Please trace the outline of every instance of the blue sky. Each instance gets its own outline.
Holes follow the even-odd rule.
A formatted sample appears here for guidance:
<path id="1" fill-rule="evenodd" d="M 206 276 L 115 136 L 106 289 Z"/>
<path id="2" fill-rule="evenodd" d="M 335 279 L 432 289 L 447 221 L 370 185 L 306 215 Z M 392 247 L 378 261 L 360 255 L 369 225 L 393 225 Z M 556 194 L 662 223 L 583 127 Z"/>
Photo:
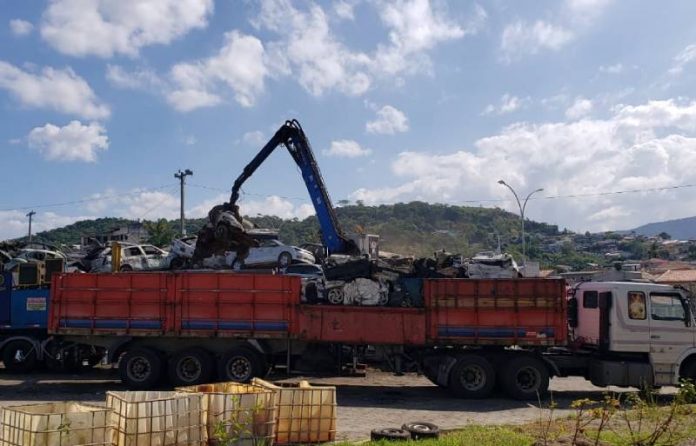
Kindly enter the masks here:
<path id="1" fill-rule="evenodd" d="M 187 216 L 203 216 L 211 206 L 224 200 L 235 177 L 285 119 L 299 118 L 312 143 L 334 202 L 345 199 L 373 204 L 418 200 L 516 210 L 509 191 L 496 182 L 502 178 L 522 194 L 543 188 L 528 205 L 527 217 L 580 231 L 631 228 L 647 222 L 694 215 L 696 174 L 696 103 L 692 97 L 696 80 L 696 3 L 598 0 L 453 2 L 417 0 L 373 1 L 54 0 L 49 2 L 0 0 L 0 147 L 4 169 L 0 185 L 6 192 L 0 199 L 0 239 L 22 235 L 26 230 L 26 213 L 34 208 L 37 230 L 61 226 L 84 217 L 111 216 L 152 219 L 178 217 L 178 187 L 173 175 L 180 167 L 194 170 L 187 189 Z M 241 211 L 295 217 L 313 214 L 298 171 L 288 154 L 279 149 L 245 186 Z"/>

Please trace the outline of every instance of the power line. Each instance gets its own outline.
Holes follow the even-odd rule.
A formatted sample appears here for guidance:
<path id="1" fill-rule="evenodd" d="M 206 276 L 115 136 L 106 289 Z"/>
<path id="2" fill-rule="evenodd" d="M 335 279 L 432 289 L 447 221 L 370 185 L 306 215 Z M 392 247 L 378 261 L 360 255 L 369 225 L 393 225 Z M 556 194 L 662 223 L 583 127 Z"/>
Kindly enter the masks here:
<path id="1" fill-rule="evenodd" d="M 58 207 L 79 204 L 102 201 L 118 198 L 138 195 L 146 192 L 150 192 L 163 189 L 171 188 L 178 185 L 176 182 L 172 184 L 168 184 L 146 189 L 139 189 L 136 191 L 124 193 L 119 193 L 84 199 L 63 202 L 44 204 L 25 206 L 6 208 L 0 209 L 0 211 L 27 210 L 29 209 L 42 208 Z"/>

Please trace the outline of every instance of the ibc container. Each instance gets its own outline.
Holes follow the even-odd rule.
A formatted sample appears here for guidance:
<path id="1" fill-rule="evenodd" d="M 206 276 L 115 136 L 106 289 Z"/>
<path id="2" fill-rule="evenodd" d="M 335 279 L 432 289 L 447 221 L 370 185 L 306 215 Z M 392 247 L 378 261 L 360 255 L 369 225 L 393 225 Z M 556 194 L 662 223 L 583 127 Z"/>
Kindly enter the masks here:
<path id="1" fill-rule="evenodd" d="M 208 437 L 211 444 L 232 444 L 236 446 L 269 446 L 273 444 L 276 415 L 275 392 L 261 386 L 231 382 L 217 383 L 183 387 L 175 389 L 181 392 L 200 392 L 203 396 L 203 403 Z"/>
<path id="2" fill-rule="evenodd" d="M 113 446 L 204 446 L 207 440 L 204 423 L 202 401 L 202 394 L 182 393 L 167 391 L 129 391 L 127 392 L 107 392 L 106 404 L 111 411 L 110 417 L 111 439 Z"/>
<path id="3" fill-rule="evenodd" d="M 110 444 L 107 437 L 108 409 L 103 407 L 89 405 L 73 402 L 57 402 L 51 403 L 3 407 L 0 422 L 0 446 L 57 446 L 90 445 L 106 445 Z"/>
<path id="4" fill-rule="evenodd" d="M 252 383 L 274 390 L 276 394 L 277 415 L 276 422 L 276 444 L 314 443 L 334 441 L 336 433 L 336 390 L 334 386 L 312 386 L 306 381 L 302 381 L 298 384 L 288 384 L 284 383 L 277 385 L 255 378 Z"/>

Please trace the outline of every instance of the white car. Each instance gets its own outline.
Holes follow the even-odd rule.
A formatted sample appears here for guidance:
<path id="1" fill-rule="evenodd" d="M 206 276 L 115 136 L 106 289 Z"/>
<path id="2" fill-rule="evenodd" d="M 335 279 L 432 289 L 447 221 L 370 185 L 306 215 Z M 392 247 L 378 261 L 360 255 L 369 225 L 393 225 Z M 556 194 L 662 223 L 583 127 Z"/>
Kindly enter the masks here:
<path id="1" fill-rule="evenodd" d="M 286 245 L 278 240 L 272 239 L 260 241 L 259 247 L 251 248 L 248 257 L 244 260 L 244 264 L 248 266 L 255 265 L 276 265 L 280 268 L 285 269 L 293 263 L 315 263 L 315 258 L 313 254 L 308 251 L 295 246 Z"/>
<path id="2" fill-rule="evenodd" d="M 164 267 L 168 252 L 149 244 L 138 245 L 130 244 L 123 244 L 121 247 L 121 261 L 119 271 L 148 270 L 159 269 Z M 111 262 L 112 264 L 111 248 L 106 248 L 99 257 L 92 262 L 92 272 L 110 272 L 112 269 Z"/>

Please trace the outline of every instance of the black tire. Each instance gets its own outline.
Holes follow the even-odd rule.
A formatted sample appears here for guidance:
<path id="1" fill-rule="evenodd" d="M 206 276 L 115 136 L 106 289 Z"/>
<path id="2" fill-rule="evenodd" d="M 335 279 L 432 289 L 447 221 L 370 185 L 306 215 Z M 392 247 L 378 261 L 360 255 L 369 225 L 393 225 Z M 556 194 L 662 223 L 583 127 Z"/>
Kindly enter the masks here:
<path id="1" fill-rule="evenodd" d="M 153 349 L 140 347 L 142 348 L 135 348 L 126 352 L 119 362 L 119 373 L 122 381 L 129 389 L 140 390 L 150 389 L 156 387 L 161 381 L 164 362 L 162 355 Z"/>
<path id="2" fill-rule="evenodd" d="M 230 238 L 230 234 L 231 232 L 229 226 L 224 223 L 219 223 L 216 227 L 214 232 L 214 236 L 217 241 L 224 241 L 229 239 Z"/>
<path id="3" fill-rule="evenodd" d="M 218 365 L 218 375 L 221 380 L 226 381 L 247 382 L 256 377 L 265 377 L 268 371 L 268 365 L 265 359 L 261 354 L 249 347 L 236 347 L 224 354 L 220 359 Z"/>
<path id="4" fill-rule="evenodd" d="M 171 384 L 175 386 L 192 386 L 210 382 L 213 376 L 215 364 L 212 355 L 202 348 L 191 348 L 177 352 L 169 359 L 167 367 L 168 376 Z"/>
<path id="5" fill-rule="evenodd" d="M 502 366 L 502 370 L 500 376 L 502 390 L 509 396 L 518 400 L 534 400 L 545 397 L 548 391 L 549 383 L 549 372 L 545 363 L 541 360 L 532 356 L 519 356 L 506 362 Z"/>
<path id="6" fill-rule="evenodd" d="M 691 381 L 691 382 L 696 384 L 696 360 L 692 359 L 686 364 L 682 368 L 680 374 L 680 379 L 687 380 Z"/>
<path id="7" fill-rule="evenodd" d="M 405 441 L 411 438 L 411 434 L 407 431 L 402 429 L 394 428 L 381 428 L 379 429 L 373 429 L 371 432 L 371 440 L 374 441 L 382 440 L 399 441 Z"/>
<path id="8" fill-rule="evenodd" d="M 293 257 L 292 259 L 292 254 L 288 252 L 283 252 L 279 255 L 278 260 L 278 266 L 280 269 L 284 269 L 291 265 L 292 263 Z"/>
<path id="9" fill-rule="evenodd" d="M 402 425 L 402 429 L 409 432 L 413 440 L 417 440 L 431 438 L 439 438 L 440 430 L 438 426 L 434 424 L 425 422 L 413 422 Z"/>
<path id="10" fill-rule="evenodd" d="M 23 373 L 31 371 L 37 367 L 37 354 L 36 349 L 33 343 L 27 340 L 15 340 L 10 342 L 3 348 L 2 357 L 5 369 L 14 373 Z"/>
<path id="11" fill-rule="evenodd" d="M 185 260 L 179 257 L 175 257 L 177 258 L 172 259 L 169 266 L 170 270 L 178 270 L 184 268 L 186 264 Z"/>
<path id="12" fill-rule="evenodd" d="M 122 265 L 119 270 L 121 272 L 129 272 L 133 271 L 133 268 L 129 265 Z"/>
<path id="13" fill-rule="evenodd" d="M 466 354 L 459 357 L 450 372 L 449 383 L 449 387 L 456 396 L 461 398 L 474 399 L 486 398 L 491 394 L 495 386 L 495 373 L 493 368 L 489 361 L 482 356 L 474 354 Z"/>

